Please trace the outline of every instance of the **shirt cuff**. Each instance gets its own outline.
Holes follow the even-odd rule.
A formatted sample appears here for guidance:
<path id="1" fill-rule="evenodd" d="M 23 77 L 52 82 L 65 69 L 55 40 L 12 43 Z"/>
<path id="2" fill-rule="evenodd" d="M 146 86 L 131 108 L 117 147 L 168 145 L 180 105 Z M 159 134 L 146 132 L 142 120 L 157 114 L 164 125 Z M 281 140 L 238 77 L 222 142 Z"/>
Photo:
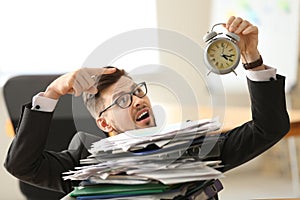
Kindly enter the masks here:
<path id="1" fill-rule="evenodd" d="M 265 70 L 254 71 L 248 70 L 246 72 L 247 77 L 252 81 L 265 81 L 276 80 L 276 75 L 277 69 L 268 66 L 267 65 Z"/>
<path id="2" fill-rule="evenodd" d="M 58 100 L 53 99 L 49 98 L 43 96 L 44 93 L 42 92 L 40 92 L 32 98 L 32 110 L 40 111 L 45 112 L 53 112 L 55 108 L 58 101 Z"/>

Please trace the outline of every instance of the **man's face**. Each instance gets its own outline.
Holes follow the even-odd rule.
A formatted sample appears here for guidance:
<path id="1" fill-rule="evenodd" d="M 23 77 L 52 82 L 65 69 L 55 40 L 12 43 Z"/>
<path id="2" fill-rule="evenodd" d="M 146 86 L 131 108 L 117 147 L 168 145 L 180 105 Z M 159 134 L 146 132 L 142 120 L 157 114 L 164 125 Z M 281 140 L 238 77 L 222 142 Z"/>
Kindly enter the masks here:
<path id="1" fill-rule="evenodd" d="M 155 126 L 155 120 L 152 109 L 150 101 L 147 95 L 141 98 L 140 98 L 132 94 L 132 102 L 129 107 L 124 109 L 116 105 L 113 106 L 103 113 L 97 120 L 99 127 L 104 131 L 112 133 L 112 135 L 129 130 L 152 127 Z M 104 100 L 104 106 L 105 108 L 113 103 L 115 99 L 116 99 L 123 94 L 132 92 L 136 88 L 137 84 L 132 81 L 129 77 L 122 76 L 117 82 L 109 87 L 103 91 L 101 95 Z"/>

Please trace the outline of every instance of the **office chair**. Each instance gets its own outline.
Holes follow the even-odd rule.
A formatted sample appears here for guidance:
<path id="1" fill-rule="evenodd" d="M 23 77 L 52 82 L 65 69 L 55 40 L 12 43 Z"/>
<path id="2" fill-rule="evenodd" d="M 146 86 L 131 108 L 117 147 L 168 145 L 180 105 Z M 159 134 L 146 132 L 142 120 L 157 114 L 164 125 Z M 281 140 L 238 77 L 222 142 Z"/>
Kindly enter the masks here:
<path id="1" fill-rule="evenodd" d="M 76 103 L 76 112 L 80 113 L 81 131 L 89 132 L 92 133 L 99 130 L 91 116 L 83 105 L 81 97 L 74 98 L 70 95 L 66 95 L 61 97 L 56 107 L 51 125 L 49 134 L 46 145 L 46 150 L 59 151 L 67 149 L 70 141 L 75 133 L 80 130 L 74 125 L 78 123 L 73 119 L 72 108 L 72 104 Z M 3 88 L 4 98 L 7 107 L 8 113 L 14 128 L 16 129 L 21 111 L 21 106 L 31 101 L 33 96 L 38 93 L 45 90 L 50 83 L 60 75 L 20 75 L 8 79 Z M 19 186 L 21 191 L 28 200 L 52 200 L 61 199 L 65 194 L 41 188 L 19 181 Z M 82 105 L 82 107 L 78 109 L 78 105 Z M 65 134 L 59 134 L 63 132 Z"/>

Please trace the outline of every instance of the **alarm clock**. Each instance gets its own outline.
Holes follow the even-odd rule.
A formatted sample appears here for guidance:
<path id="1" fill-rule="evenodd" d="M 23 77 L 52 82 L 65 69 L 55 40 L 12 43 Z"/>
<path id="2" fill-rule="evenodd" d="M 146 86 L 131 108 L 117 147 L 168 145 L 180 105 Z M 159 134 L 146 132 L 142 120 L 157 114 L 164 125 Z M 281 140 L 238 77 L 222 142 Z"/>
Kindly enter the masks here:
<path id="1" fill-rule="evenodd" d="M 240 50 L 237 43 L 240 39 L 238 35 L 230 32 L 222 33 L 218 33 L 213 30 L 215 26 L 220 25 L 224 25 L 224 23 L 220 23 L 214 25 L 210 31 L 202 38 L 206 44 L 204 55 L 204 61 L 209 70 L 209 75 L 211 71 L 217 74 L 226 74 L 232 72 L 236 74 L 234 70 L 238 65 L 240 61 Z"/>

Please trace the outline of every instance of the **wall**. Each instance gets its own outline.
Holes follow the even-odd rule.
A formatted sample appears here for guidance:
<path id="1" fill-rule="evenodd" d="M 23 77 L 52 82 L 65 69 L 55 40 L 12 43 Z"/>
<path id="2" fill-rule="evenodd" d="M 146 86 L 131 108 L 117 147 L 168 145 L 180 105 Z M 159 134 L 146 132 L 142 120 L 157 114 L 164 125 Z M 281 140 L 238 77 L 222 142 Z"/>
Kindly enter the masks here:
<path id="1" fill-rule="evenodd" d="M 293 89 L 290 96 L 291 102 L 291 108 L 294 109 L 300 109 L 300 80 L 299 82 L 300 78 L 300 71 L 298 68 L 298 80 L 297 84 Z M 300 69 L 300 66 L 299 67 Z"/>
<path id="2" fill-rule="evenodd" d="M 9 1 L 2 1 L 0 8 L 0 19 L 5 19 L 0 21 L 2 29 L 0 36 L 0 52 L 1 56 L 0 65 L 0 79 L 3 74 L 46 73 L 64 73 L 82 67 L 85 60 L 94 50 L 105 42 L 122 33 L 136 29 L 145 28 L 156 27 L 156 16 L 155 9 L 156 1 L 154 0 L 144 2 L 137 0 L 121 1 L 123 0 L 107 0 L 101 1 L 95 0 L 91 0 L 87 2 L 79 0 L 66 0 L 64 1 L 54 0 L 50 2 L 43 2 L 36 0 L 29 0 L 25 2 L 20 0 L 13 0 Z M 85 65 L 84 67 L 95 67 L 109 65 L 103 61 L 113 53 L 106 49 L 108 53 L 104 56 L 99 56 L 97 66 L 89 66 Z M 125 41 L 117 46 L 113 47 L 115 51 L 128 44 Z M 127 65 L 120 65 L 121 68 L 131 64 L 127 62 Z M 113 55 L 117 57 L 121 55 Z"/>
<path id="3" fill-rule="evenodd" d="M 157 2 L 158 27 L 169 29 L 181 33 L 197 43 L 202 49 L 204 46 L 202 39 L 203 35 L 210 29 L 213 22 L 221 22 L 225 16 L 236 15 L 241 16 L 249 20 L 260 28 L 260 40 L 259 47 L 264 56 L 264 59 L 266 63 L 277 68 L 280 74 L 287 76 L 286 87 L 288 92 L 294 83 L 297 72 L 295 66 L 297 67 L 297 48 L 299 42 L 297 34 L 299 24 L 298 20 L 299 16 L 298 12 L 299 3 L 293 0 L 289 1 L 280 1 L 272 3 L 269 1 L 259 2 L 261 1 L 244 1 L 234 0 L 226 1 L 226 5 L 222 5 L 221 1 L 201 1 L 193 0 L 186 2 L 178 0 L 171 1 L 166 0 Z M 249 106 L 249 99 L 244 71 L 240 65 L 237 70 L 238 76 L 231 74 L 222 76 L 223 87 L 226 94 L 226 105 Z M 186 70 L 190 68 L 189 64 L 185 63 L 182 59 L 163 53 L 161 55 L 161 62 L 175 69 L 182 69 Z M 291 99 L 293 108 L 299 108 L 300 88 L 299 84 L 300 74 L 298 66 L 298 83 L 293 88 Z M 272 51 L 275 43 L 283 48 L 294 50 L 284 60 L 279 51 Z M 288 40 L 283 36 L 293 32 Z M 217 13 L 216 15 L 212 15 L 211 11 L 213 8 Z M 270 18 L 274 19 L 274 14 L 278 19 L 271 21 L 266 19 Z M 206 95 L 203 91 L 199 91 L 203 94 L 200 98 Z M 291 21 L 288 27 L 286 21 Z M 279 30 L 277 27 L 286 27 Z M 264 17 L 264 11 L 269 11 L 265 13 L 266 17 Z M 189 75 L 189 78 L 194 76 Z"/>
<path id="4" fill-rule="evenodd" d="M 291 108 L 296 109 L 300 109 L 300 61 L 299 63 L 300 59 L 300 51 L 297 52 L 299 52 L 298 63 L 297 79 L 297 83 L 293 89 L 292 88 L 291 95 Z M 299 43 L 298 47 L 300 47 L 300 40 L 299 38 Z M 300 39 L 300 34 L 299 37 Z"/>
<path id="5" fill-rule="evenodd" d="M 187 2 L 178 0 L 165 0 L 163 1 L 157 1 L 157 24 L 159 28 L 162 28 L 175 31 L 187 37 L 196 43 L 202 50 L 205 46 L 202 38 L 211 27 L 210 21 L 212 1 L 207 1 L 191 0 Z M 201 78 L 202 82 L 199 83 L 199 78 L 195 76 L 195 74 L 190 64 L 186 62 L 178 56 L 171 55 L 164 52 L 160 54 L 160 61 L 164 64 L 172 68 L 185 77 L 191 85 L 195 85 L 197 88 L 202 87 L 196 94 L 198 100 L 200 99 L 205 103 L 211 103 L 212 100 L 211 93 L 207 88 L 206 78 L 206 73 L 203 73 Z M 245 106 L 249 106 L 249 98 L 247 90 L 236 92 L 232 91 L 228 94 L 225 87 L 221 86 L 225 92 L 225 96 L 224 100 L 225 105 Z M 237 78 L 245 79 L 243 75 L 241 75 Z M 202 57 L 202 51 L 199 56 Z M 209 78 L 215 75 L 209 75 Z"/>

